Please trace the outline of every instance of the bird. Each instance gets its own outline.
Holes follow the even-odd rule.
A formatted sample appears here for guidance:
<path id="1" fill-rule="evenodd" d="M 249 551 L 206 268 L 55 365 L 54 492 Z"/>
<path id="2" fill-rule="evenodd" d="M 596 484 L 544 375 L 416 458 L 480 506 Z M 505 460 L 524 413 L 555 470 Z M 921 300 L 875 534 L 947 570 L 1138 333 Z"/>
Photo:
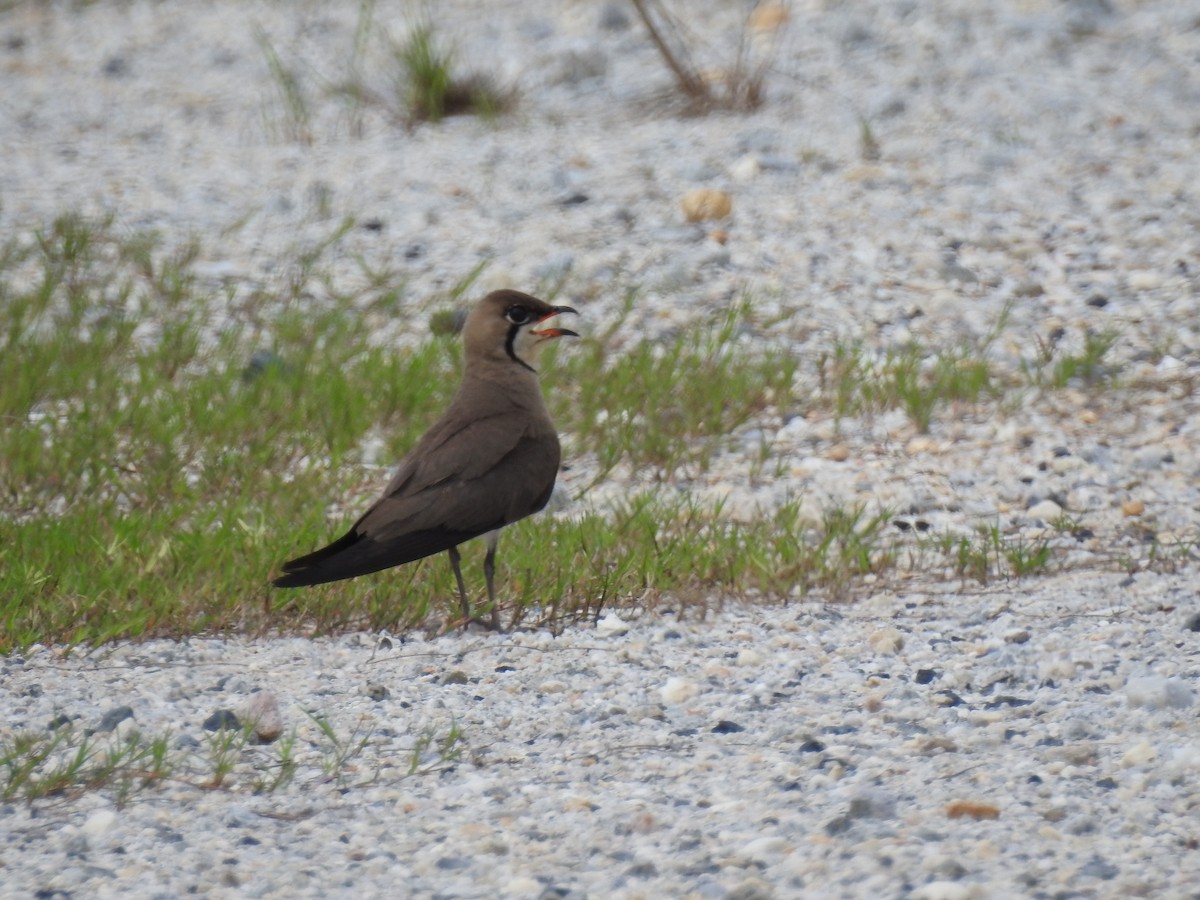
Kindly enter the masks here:
<path id="1" fill-rule="evenodd" d="M 500 630 L 494 583 L 495 559 L 500 529 L 543 509 L 552 494 L 561 461 L 560 442 L 544 401 L 534 363 L 539 349 L 552 340 L 579 334 L 550 321 L 561 314 L 579 314 L 570 306 L 557 306 L 520 291 L 505 289 L 488 293 L 469 312 L 462 327 L 465 366 L 460 384 L 447 410 L 402 459 L 387 488 L 343 536 L 322 548 L 284 563 L 273 585 L 284 588 L 324 584 L 376 572 L 446 551 L 455 575 L 465 628 L 473 619 L 461 570 L 459 545 L 486 534 L 485 576 L 491 612 L 490 628 Z"/>

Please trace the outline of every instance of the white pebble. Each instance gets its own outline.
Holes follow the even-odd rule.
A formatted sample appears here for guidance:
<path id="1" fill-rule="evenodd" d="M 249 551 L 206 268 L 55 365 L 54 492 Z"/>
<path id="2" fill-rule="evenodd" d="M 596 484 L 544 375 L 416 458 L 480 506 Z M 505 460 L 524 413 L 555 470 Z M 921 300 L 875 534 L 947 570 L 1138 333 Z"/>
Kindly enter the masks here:
<path id="1" fill-rule="evenodd" d="M 698 696 L 700 689 L 696 683 L 680 677 L 673 677 L 668 679 L 660 690 L 660 695 L 664 703 L 671 704 L 681 704 Z"/>
<path id="2" fill-rule="evenodd" d="M 629 630 L 629 624 L 615 613 L 609 612 L 604 615 L 596 622 L 595 629 L 598 634 L 611 637 L 625 635 Z"/>
<path id="3" fill-rule="evenodd" d="M 110 832 L 117 821 L 117 813 L 110 809 L 101 809 L 92 813 L 83 824 L 82 830 L 86 835 L 97 838 L 105 835 Z"/>

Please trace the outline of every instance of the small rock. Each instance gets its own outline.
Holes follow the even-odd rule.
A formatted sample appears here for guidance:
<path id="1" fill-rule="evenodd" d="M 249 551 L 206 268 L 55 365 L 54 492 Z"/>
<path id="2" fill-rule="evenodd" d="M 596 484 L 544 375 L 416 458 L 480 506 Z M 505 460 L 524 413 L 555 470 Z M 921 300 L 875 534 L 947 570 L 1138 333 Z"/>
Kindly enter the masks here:
<path id="1" fill-rule="evenodd" d="M 843 444 L 837 444 L 830 448 L 826 454 L 826 458 L 836 462 L 843 462 L 850 458 L 851 453 L 849 448 Z"/>
<path id="2" fill-rule="evenodd" d="M 1140 500 L 1128 500 L 1122 503 L 1121 510 L 1123 515 L 1127 517 L 1132 517 L 1141 516 L 1145 511 L 1145 503 Z"/>
<path id="3" fill-rule="evenodd" d="M 973 896 L 971 888 L 967 885 L 952 881 L 933 881 L 916 888 L 909 896 L 914 900 L 969 900 Z"/>
<path id="4" fill-rule="evenodd" d="M 207 718 L 203 724 L 203 728 L 207 731 L 214 732 L 221 730 L 240 730 L 241 724 L 236 714 L 229 710 L 222 709 L 215 712 Z"/>
<path id="5" fill-rule="evenodd" d="M 726 900 L 774 900 L 776 895 L 769 885 L 760 879 L 751 877 L 732 888 L 726 896 Z"/>
<path id="6" fill-rule="evenodd" d="M 739 182 L 749 182 L 756 178 L 762 170 L 758 157 L 754 154 L 747 154 L 730 165 L 729 170 L 730 177 Z"/>
<path id="7" fill-rule="evenodd" d="M 388 698 L 390 693 L 386 686 L 376 683 L 369 683 L 365 689 L 366 695 L 372 700 L 376 702 L 380 702 Z"/>
<path id="8" fill-rule="evenodd" d="M 738 733 L 744 731 L 744 727 L 734 722 L 727 720 L 721 720 L 717 725 L 712 728 L 713 733 L 721 734 Z"/>
<path id="9" fill-rule="evenodd" d="M 765 3 L 755 6 L 748 18 L 747 23 L 750 28 L 758 30 L 774 30 L 787 23 L 790 17 L 789 10 L 785 4 L 779 3 Z"/>
<path id="10" fill-rule="evenodd" d="M 636 863 L 627 869 L 625 874 L 631 877 L 642 878 L 651 878 L 657 876 L 658 872 L 657 868 L 653 862 L 649 861 L 642 861 Z"/>
<path id="11" fill-rule="evenodd" d="M 286 372 L 287 367 L 282 358 L 270 350 L 258 350 L 252 354 L 241 374 L 242 379 L 247 382 L 251 382 L 270 372 Z"/>
<path id="12" fill-rule="evenodd" d="M 829 836 L 836 836 L 847 832 L 852 826 L 852 820 L 847 816 L 840 816 L 831 820 L 825 824 L 824 829 L 825 833 Z"/>
<path id="13" fill-rule="evenodd" d="M 1163 277 L 1159 272 L 1152 270 L 1135 270 L 1128 273 L 1127 279 L 1129 288 L 1134 291 L 1145 291 L 1157 289 L 1163 284 Z"/>
<path id="14" fill-rule="evenodd" d="M 760 666 L 763 662 L 763 655 L 753 648 L 743 648 L 737 652 L 736 663 L 741 666 Z"/>
<path id="15" fill-rule="evenodd" d="M 283 731 L 283 717 L 278 700 L 274 694 L 267 691 L 258 691 L 249 698 L 244 711 L 244 719 L 251 727 L 257 740 L 262 743 L 270 743 L 279 738 Z"/>
<path id="16" fill-rule="evenodd" d="M 629 624 L 614 613 L 611 612 L 606 614 L 597 621 L 595 627 L 598 634 L 609 637 L 625 635 L 629 630 Z"/>
<path id="17" fill-rule="evenodd" d="M 1042 520 L 1044 522 L 1053 522 L 1061 519 L 1063 512 L 1063 508 L 1053 500 L 1045 499 L 1026 510 L 1029 517 Z"/>
<path id="18" fill-rule="evenodd" d="M 104 714 L 96 729 L 96 733 L 108 733 L 113 731 L 119 724 L 127 719 L 133 718 L 134 714 L 132 708 L 128 706 L 120 706 L 110 710 Z"/>
<path id="19" fill-rule="evenodd" d="M 626 9 L 626 4 L 610 0 L 601 8 L 598 20 L 598 25 L 602 30 L 615 32 L 627 30 L 632 25 Z"/>
<path id="20" fill-rule="evenodd" d="M 918 684 L 927 684 L 933 681 L 937 676 L 936 670 L 925 668 L 923 669 L 918 669 L 913 680 Z"/>
<path id="21" fill-rule="evenodd" d="M 868 644 L 878 653 L 892 655 L 899 652 L 904 647 L 904 637 L 896 628 L 883 628 L 872 632 L 868 639 Z"/>
<path id="22" fill-rule="evenodd" d="M 440 683 L 446 685 L 461 685 L 469 683 L 469 678 L 467 674 L 460 670 L 453 670 L 444 674 L 440 679 Z"/>
<path id="23" fill-rule="evenodd" d="M 896 816 L 896 800 L 891 794 L 879 788 L 866 788 L 851 799 L 848 814 L 850 818 L 855 819 L 869 818 L 874 819 L 889 819 Z"/>
<path id="24" fill-rule="evenodd" d="M 1111 863 L 1097 856 L 1095 857 L 1079 869 L 1079 875 L 1087 877 L 1092 877 L 1104 880 L 1111 880 L 1119 874 L 1119 868 Z"/>
<path id="25" fill-rule="evenodd" d="M 698 188 L 687 191 L 681 200 L 681 207 L 688 222 L 695 222 L 717 220 L 723 219 L 729 216 L 732 210 L 732 196 L 727 192 L 722 190 L 710 188 Z"/>
<path id="26" fill-rule="evenodd" d="M 83 824 L 82 831 L 87 835 L 94 838 L 102 837 L 111 831 L 117 820 L 117 813 L 110 809 L 101 809 L 92 813 Z"/>
<path id="27" fill-rule="evenodd" d="M 698 685 L 690 680 L 678 677 L 670 677 L 660 690 L 660 695 L 663 702 L 667 704 L 680 704 L 692 699 L 699 695 L 700 689 Z"/>
<path id="28" fill-rule="evenodd" d="M 1179 678 L 1167 678 L 1159 676 L 1144 676 L 1128 679 L 1125 688 L 1126 698 L 1129 706 L 1156 709 L 1168 708 L 1183 709 L 1190 707 L 1194 701 L 1194 695 L 1190 687 Z"/>
<path id="29" fill-rule="evenodd" d="M 1132 747 L 1122 755 L 1121 762 L 1122 766 L 1128 768 L 1140 766 L 1154 761 L 1157 757 L 1157 750 L 1148 742 L 1144 740 Z"/>
<path id="30" fill-rule="evenodd" d="M 1000 818 L 1000 810 L 996 805 L 985 801 L 965 800 L 955 800 L 945 806 L 945 812 L 948 818 L 954 819 L 965 818 L 970 818 L 978 820 L 988 820 Z"/>

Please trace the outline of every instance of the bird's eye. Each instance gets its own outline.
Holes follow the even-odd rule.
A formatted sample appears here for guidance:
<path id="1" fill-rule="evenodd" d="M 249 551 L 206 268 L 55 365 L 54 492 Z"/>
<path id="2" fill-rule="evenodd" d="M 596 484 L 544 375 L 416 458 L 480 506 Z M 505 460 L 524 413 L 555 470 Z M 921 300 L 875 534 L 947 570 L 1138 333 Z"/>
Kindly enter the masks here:
<path id="1" fill-rule="evenodd" d="M 529 323 L 532 318 L 528 310 L 521 306 L 512 306 L 505 313 L 507 320 L 516 325 L 523 325 Z"/>

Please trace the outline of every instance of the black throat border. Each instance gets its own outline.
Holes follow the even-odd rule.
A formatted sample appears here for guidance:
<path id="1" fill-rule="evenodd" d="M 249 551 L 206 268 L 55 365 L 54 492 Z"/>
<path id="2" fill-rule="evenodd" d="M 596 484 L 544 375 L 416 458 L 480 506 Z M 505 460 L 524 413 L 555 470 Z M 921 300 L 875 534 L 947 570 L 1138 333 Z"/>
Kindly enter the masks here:
<path id="1" fill-rule="evenodd" d="M 521 327 L 520 325 L 512 324 L 508 331 L 505 344 L 505 349 L 508 355 L 511 359 L 531 372 L 537 374 L 537 370 L 518 357 L 515 352 L 515 341 Z"/>

